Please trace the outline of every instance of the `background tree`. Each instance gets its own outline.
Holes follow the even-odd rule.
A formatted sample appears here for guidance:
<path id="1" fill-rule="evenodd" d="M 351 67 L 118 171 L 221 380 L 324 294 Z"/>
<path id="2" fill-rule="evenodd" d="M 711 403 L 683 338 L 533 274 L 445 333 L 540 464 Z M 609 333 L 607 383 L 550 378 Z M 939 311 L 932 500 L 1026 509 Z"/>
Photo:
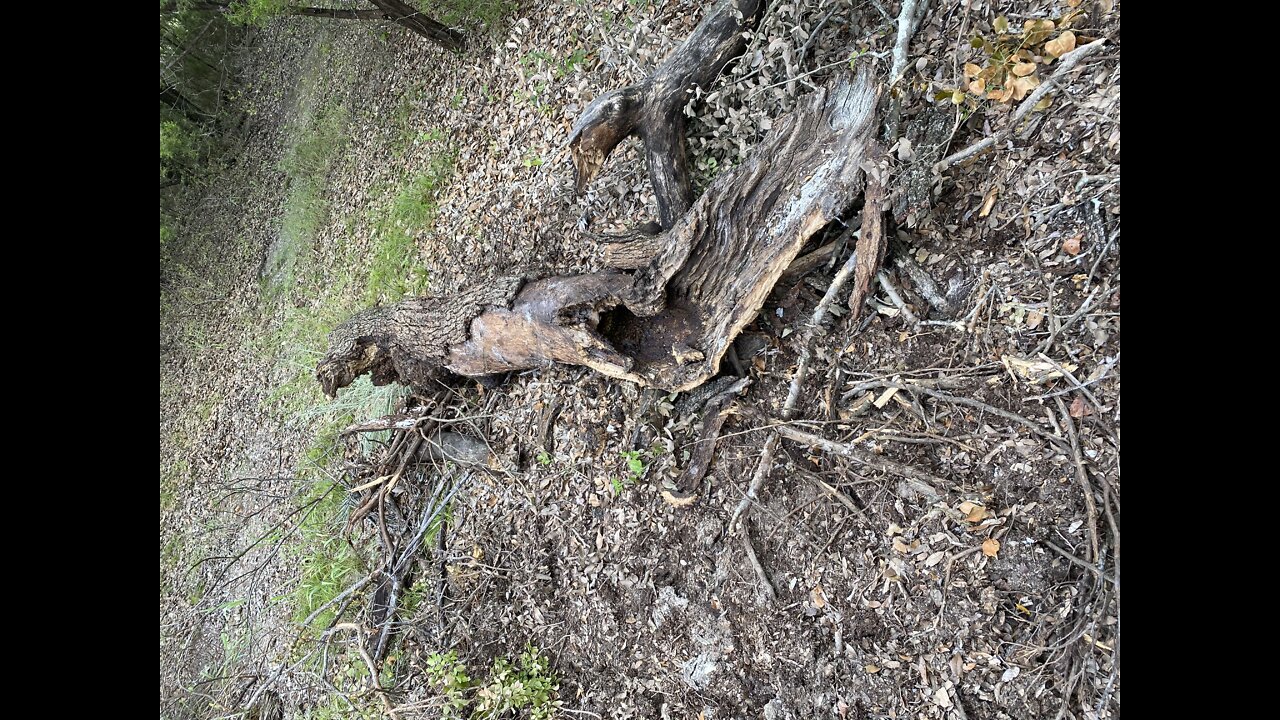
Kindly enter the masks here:
<path id="1" fill-rule="evenodd" d="M 457 31 L 431 18 L 419 7 L 404 0 L 370 0 L 371 7 L 354 7 L 332 8 L 296 5 L 286 0 L 232 0 L 228 2 L 206 2 L 201 4 L 226 11 L 228 18 L 237 23 L 263 23 L 277 17 L 288 15 L 346 20 L 391 21 L 449 50 L 460 51 L 465 47 L 464 37 Z"/>

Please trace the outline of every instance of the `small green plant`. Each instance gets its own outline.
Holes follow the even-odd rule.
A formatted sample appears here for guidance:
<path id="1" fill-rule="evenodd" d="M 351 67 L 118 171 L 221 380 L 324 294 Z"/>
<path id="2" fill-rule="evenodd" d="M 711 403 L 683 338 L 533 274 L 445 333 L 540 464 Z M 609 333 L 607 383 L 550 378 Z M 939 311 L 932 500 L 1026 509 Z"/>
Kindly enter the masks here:
<path id="1" fill-rule="evenodd" d="M 467 693 L 471 688 L 472 680 L 466 672 L 465 665 L 459 661 L 455 650 L 447 653 L 434 653 L 426 658 L 426 669 L 430 683 L 440 688 L 444 703 L 441 709 L 441 718 L 461 718 L 463 710 L 468 703 Z"/>
<path id="2" fill-rule="evenodd" d="M 547 466 L 551 464 L 552 460 L 551 454 L 544 450 L 539 453 L 536 457 L 536 461 L 543 466 Z"/>
<path id="3" fill-rule="evenodd" d="M 559 66 L 556 71 L 556 78 L 560 79 L 572 73 L 574 69 L 582 65 L 586 58 L 587 54 L 585 50 L 579 48 L 574 50 Z"/>
<path id="4" fill-rule="evenodd" d="M 638 482 L 647 470 L 645 456 L 653 457 L 657 453 L 649 453 L 639 450 L 630 450 L 619 453 L 624 463 L 626 472 L 621 476 L 610 476 L 610 483 L 615 495 L 619 495 L 627 488 Z"/>
<path id="5" fill-rule="evenodd" d="M 363 564 L 360 557 L 338 530 L 346 515 L 343 499 L 344 489 L 329 482 L 315 484 L 308 501 L 316 504 L 301 522 L 300 530 L 301 540 L 291 551 L 302 558 L 301 578 L 294 593 L 295 607 L 295 621 L 300 622 L 335 597 L 358 577 Z M 330 608 L 320 613 L 313 621 L 313 628 L 325 628 L 334 620 L 334 609 Z"/>
<path id="6" fill-rule="evenodd" d="M 538 154 L 531 150 L 526 152 L 523 159 L 523 165 L 527 168 L 531 168 L 538 167 L 544 164 L 543 159 Z"/>
<path id="7" fill-rule="evenodd" d="M 517 9 L 517 0 L 416 0 L 416 4 L 425 12 L 438 14 L 438 19 L 446 25 L 454 26 L 470 22 L 477 22 L 491 31 L 495 31 L 501 27 L 504 20 Z"/>
<path id="8" fill-rule="evenodd" d="M 487 683 L 477 691 L 472 717 L 487 720 L 509 717 L 510 713 L 527 710 L 532 720 L 550 720 L 561 703 L 555 697 L 559 688 L 558 678 L 549 670 L 549 661 L 534 645 L 528 644 L 515 663 L 504 657 L 496 658 Z"/>
<path id="9" fill-rule="evenodd" d="M 633 483 L 637 481 L 646 471 L 646 464 L 642 458 L 642 451 L 635 450 L 621 452 L 622 458 L 625 462 L 627 470 L 629 474 L 629 481 Z"/>
<path id="10" fill-rule="evenodd" d="M 433 155 L 427 169 L 411 178 L 401 186 L 390 204 L 375 223 L 375 249 L 365 290 L 365 301 L 369 303 L 380 301 L 395 302 L 409 294 L 418 294 L 425 290 L 428 278 L 415 238 L 417 234 L 430 228 L 435 218 L 439 191 L 453 170 L 456 154 L 451 148 Z M 437 131 L 421 134 L 420 139 L 426 143 L 443 140 L 444 134 Z"/>

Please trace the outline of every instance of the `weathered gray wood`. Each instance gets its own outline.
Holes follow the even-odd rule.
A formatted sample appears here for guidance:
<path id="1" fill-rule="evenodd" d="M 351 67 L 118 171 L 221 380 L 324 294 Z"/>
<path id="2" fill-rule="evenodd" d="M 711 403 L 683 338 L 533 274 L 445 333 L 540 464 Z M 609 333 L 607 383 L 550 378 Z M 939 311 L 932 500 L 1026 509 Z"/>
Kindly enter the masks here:
<path id="1" fill-rule="evenodd" d="M 657 200 L 660 226 L 668 229 L 688 210 L 693 200 L 686 145 L 683 109 L 690 99 L 689 91 L 696 85 L 707 89 L 729 61 L 743 52 L 746 42 L 743 31 L 753 22 L 766 4 L 762 0 L 723 0 L 708 13 L 685 41 L 675 50 L 641 83 L 607 92 L 590 103 L 573 128 L 569 141 L 578 192 L 582 192 L 617 144 L 635 132 L 644 142 L 648 169 Z"/>
<path id="2" fill-rule="evenodd" d="M 795 112 L 776 121 L 772 131 L 744 163 L 722 174 L 669 229 L 644 241 L 657 250 L 648 263 L 631 274 L 612 272 L 542 279 L 516 287 L 513 279 L 450 299 L 419 298 L 363 314 L 336 330 L 318 375 L 330 394 L 362 372 L 373 372 L 374 383 L 424 384 L 437 377 L 441 367 L 460 375 L 479 376 L 546 365 L 555 362 L 582 365 L 614 377 L 669 390 L 690 390 L 714 376 L 735 337 L 756 317 L 770 292 L 808 240 L 849 208 L 863 188 L 866 152 L 876 128 L 877 91 L 868 68 L 842 73 L 830 85 L 802 99 Z"/>

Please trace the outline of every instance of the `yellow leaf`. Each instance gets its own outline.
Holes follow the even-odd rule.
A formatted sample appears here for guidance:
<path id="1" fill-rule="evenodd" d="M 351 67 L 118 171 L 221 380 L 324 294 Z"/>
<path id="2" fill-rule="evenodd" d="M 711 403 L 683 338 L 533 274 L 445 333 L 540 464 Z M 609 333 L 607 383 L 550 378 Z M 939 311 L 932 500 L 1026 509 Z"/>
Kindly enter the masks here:
<path id="1" fill-rule="evenodd" d="M 981 72 L 981 68 L 977 65 L 972 63 L 966 63 L 964 67 L 964 76 L 967 78 L 971 78 L 977 76 Z"/>
<path id="2" fill-rule="evenodd" d="M 999 541 L 993 538 L 989 538 L 982 543 L 982 550 L 983 554 L 988 557 L 996 557 L 1000 549 L 1000 545 Z"/>
<path id="3" fill-rule="evenodd" d="M 1053 98 L 1049 96 L 1046 96 L 1036 104 L 1033 108 L 1034 111 L 1042 111 L 1048 108 L 1052 105 Z"/>
<path id="4" fill-rule="evenodd" d="M 1003 15 L 996 17 L 993 26 L 997 33 L 1003 33 L 1008 32 L 1009 26 L 1009 20 Z"/>
<path id="5" fill-rule="evenodd" d="M 1027 76 L 1035 72 L 1037 66 L 1033 63 L 1027 62 L 1029 63 L 1019 63 L 1014 66 L 1012 71 L 1015 76 L 1022 77 Z"/>
<path id="6" fill-rule="evenodd" d="M 1045 44 L 1045 53 L 1050 56 L 1057 58 L 1075 49 L 1076 45 L 1076 38 L 1073 32 L 1067 30 L 1055 39 Z"/>
<path id="7" fill-rule="evenodd" d="M 952 93 L 951 98 L 952 103 L 956 105 L 962 104 L 964 101 L 964 96 L 963 92 L 957 90 Z"/>

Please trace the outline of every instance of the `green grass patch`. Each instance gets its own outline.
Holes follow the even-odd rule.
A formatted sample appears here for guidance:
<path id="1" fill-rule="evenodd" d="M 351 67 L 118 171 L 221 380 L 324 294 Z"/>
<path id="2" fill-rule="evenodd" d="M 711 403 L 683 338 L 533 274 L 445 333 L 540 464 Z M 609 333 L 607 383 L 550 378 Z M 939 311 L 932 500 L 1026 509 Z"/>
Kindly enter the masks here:
<path id="1" fill-rule="evenodd" d="M 409 177 L 397 188 L 391 201 L 374 215 L 374 248 L 363 296 L 365 304 L 397 302 L 407 295 L 420 294 L 427 288 L 428 275 L 415 239 L 418 234 L 431 228 L 438 209 L 437 198 L 444 184 L 452 173 L 456 159 L 456 151 L 447 146 L 432 153 L 426 169 Z M 442 140 L 442 135 L 429 133 L 423 136 L 432 140 Z"/>
<path id="2" fill-rule="evenodd" d="M 344 498 L 345 490 L 332 481 L 327 480 L 314 483 L 303 504 L 315 503 L 310 512 L 299 526 L 299 543 L 291 549 L 302 562 L 301 576 L 294 592 L 294 621 L 300 623 L 319 608 L 330 601 L 361 576 L 364 560 L 347 541 L 342 532 L 347 516 Z M 337 607 L 332 607 L 320 613 L 312 622 L 311 629 L 324 629 L 334 620 Z"/>

